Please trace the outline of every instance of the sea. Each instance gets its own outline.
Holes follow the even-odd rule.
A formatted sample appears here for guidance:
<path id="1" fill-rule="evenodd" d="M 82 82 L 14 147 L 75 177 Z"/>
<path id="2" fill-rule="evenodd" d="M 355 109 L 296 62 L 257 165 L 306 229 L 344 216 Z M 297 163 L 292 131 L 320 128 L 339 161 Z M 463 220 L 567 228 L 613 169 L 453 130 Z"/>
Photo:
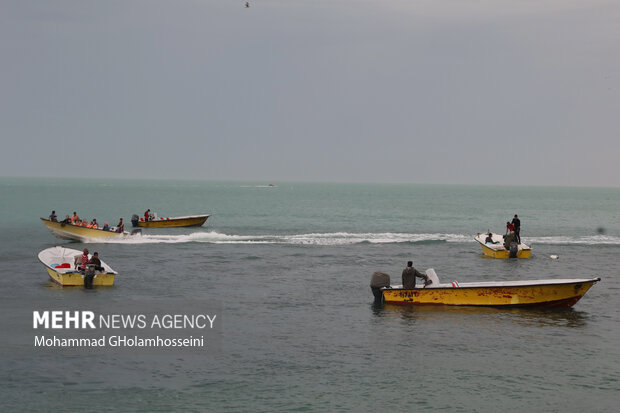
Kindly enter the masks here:
<path id="1" fill-rule="evenodd" d="M 555 187 L 275 182 L 235 182 L 40 178 L 4 178 L 0 178 L 0 318 L 5 324 L 0 331 L 0 411 L 7 412 L 406 412 L 617 412 L 620 400 L 620 189 Z M 11 322 L 17 303 L 33 309 L 50 300 L 69 306 L 76 301 L 140 310 L 151 301 L 201 303 L 217 308 L 219 328 L 208 349 L 196 355 L 181 351 L 170 354 L 142 353 L 39 351 L 28 342 L 16 349 L 10 338 L 32 334 L 32 324 Z M 401 284 L 400 273 L 410 259 L 418 270 L 434 269 L 442 282 L 494 281 L 598 277 L 602 278 L 573 308 L 551 310 L 460 307 L 409 307 L 375 304 L 368 284 L 373 271 L 388 272 L 394 284 Z M 54 210 L 61 219 L 75 211 L 82 217 L 116 225 L 121 216 L 128 225 L 133 214 L 142 215 L 147 208 L 164 217 L 211 213 L 204 227 L 144 229 L 141 233 L 118 240 L 88 243 L 59 240 L 40 221 Z M 81 289 L 53 285 L 37 256 L 41 250 L 55 246 L 98 251 L 101 258 L 119 273 L 112 288 Z M 520 217 L 522 241 L 534 247 L 531 259 L 503 260 L 484 258 L 473 236 L 485 231 L 501 232 L 516 213 Z"/>

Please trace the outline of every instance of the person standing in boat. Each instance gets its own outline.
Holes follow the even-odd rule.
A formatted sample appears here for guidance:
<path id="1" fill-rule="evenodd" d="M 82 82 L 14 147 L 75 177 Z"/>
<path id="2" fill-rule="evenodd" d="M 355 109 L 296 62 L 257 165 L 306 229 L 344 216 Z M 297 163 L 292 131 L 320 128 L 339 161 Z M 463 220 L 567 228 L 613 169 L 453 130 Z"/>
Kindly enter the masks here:
<path id="1" fill-rule="evenodd" d="M 511 222 L 507 222 L 506 225 L 506 231 L 505 235 L 507 235 L 512 231 L 514 231 L 514 226 Z"/>
<path id="2" fill-rule="evenodd" d="M 520 232 L 520 219 L 519 219 L 517 214 L 515 214 L 513 219 L 512 222 L 511 222 L 514 227 L 515 237 L 517 243 L 519 244 L 521 243 Z"/>
<path id="3" fill-rule="evenodd" d="M 149 221 L 150 217 L 150 209 L 147 209 L 144 214 L 144 221 L 147 222 Z"/>
<path id="4" fill-rule="evenodd" d="M 124 231 L 124 225 L 123 220 L 121 217 L 120 220 L 116 227 L 116 232 L 121 233 Z"/>
<path id="5" fill-rule="evenodd" d="M 57 216 L 55 210 L 53 210 L 50 215 L 49 218 L 49 220 L 53 222 L 57 222 Z"/>
<path id="6" fill-rule="evenodd" d="M 403 289 L 411 289 L 415 288 L 416 281 L 415 278 L 417 277 L 425 279 L 425 284 L 429 280 L 428 276 L 419 272 L 413 266 L 413 262 L 408 260 L 407 266 L 402 273 L 402 277 Z"/>

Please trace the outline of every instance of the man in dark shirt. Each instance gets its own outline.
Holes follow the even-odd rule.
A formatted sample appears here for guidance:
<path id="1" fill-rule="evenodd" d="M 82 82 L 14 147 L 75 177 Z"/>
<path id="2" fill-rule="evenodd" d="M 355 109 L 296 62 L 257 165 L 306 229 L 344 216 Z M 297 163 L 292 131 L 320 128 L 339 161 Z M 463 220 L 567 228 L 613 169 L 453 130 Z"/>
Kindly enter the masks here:
<path id="1" fill-rule="evenodd" d="M 98 252 L 94 252 L 91 258 L 88 263 L 90 265 L 94 266 L 95 269 L 99 271 L 103 271 L 105 269 L 101 266 L 101 262 L 98 256 Z"/>
<path id="2" fill-rule="evenodd" d="M 53 222 L 57 222 L 57 216 L 55 210 L 53 210 L 49 217 L 49 220 Z"/>
<path id="3" fill-rule="evenodd" d="M 415 284 L 416 282 L 415 278 L 417 277 L 422 278 L 426 281 L 428 281 L 428 277 L 424 274 L 421 273 L 415 269 L 412 265 L 412 261 L 408 261 L 407 266 L 402 273 L 402 277 L 403 289 L 411 289 L 415 288 Z"/>
<path id="4" fill-rule="evenodd" d="M 516 242 L 520 244 L 521 243 L 520 232 L 520 220 L 516 214 L 515 214 L 513 219 L 512 222 L 514 229 L 515 234 Z"/>

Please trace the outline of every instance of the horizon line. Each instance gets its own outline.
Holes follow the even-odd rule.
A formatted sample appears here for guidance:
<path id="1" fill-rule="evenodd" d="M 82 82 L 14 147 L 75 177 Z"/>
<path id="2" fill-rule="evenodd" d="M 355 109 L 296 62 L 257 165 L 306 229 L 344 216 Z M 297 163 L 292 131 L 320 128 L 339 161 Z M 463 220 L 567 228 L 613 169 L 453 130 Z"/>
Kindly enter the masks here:
<path id="1" fill-rule="evenodd" d="M 303 180 L 297 181 L 273 180 L 240 179 L 238 178 L 225 179 L 221 178 L 216 179 L 194 178 L 166 178 L 102 177 L 48 176 L 11 176 L 1 175 L 0 179 L 45 179 L 54 180 L 63 179 L 80 181 L 91 180 L 134 181 L 140 181 L 155 182 L 159 181 L 174 182 L 210 182 L 215 183 L 219 182 L 236 183 L 253 183 L 265 185 L 274 184 L 280 184 L 284 185 L 295 184 L 340 184 L 363 185 L 387 185 L 397 186 L 401 185 L 434 186 L 462 186 L 495 187 L 528 188 L 588 188 L 611 189 L 620 189 L 620 186 L 589 185 L 547 184 L 534 184 L 528 185 L 509 183 L 504 184 L 482 183 L 447 183 L 401 182 L 373 181 L 339 181 Z"/>

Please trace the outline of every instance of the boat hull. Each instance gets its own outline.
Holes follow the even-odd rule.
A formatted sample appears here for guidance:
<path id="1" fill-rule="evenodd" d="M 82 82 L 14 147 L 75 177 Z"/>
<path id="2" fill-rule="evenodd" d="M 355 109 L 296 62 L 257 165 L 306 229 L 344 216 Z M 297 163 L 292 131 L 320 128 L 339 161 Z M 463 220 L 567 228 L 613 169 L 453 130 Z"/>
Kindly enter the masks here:
<path id="1" fill-rule="evenodd" d="M 509 255 L 509 251 L 505 249 L 499 250 L 495 250 L 490 248 L 483 244 L 481 244 L 484 256 L 493 258 L 506 259 L 510 258 Z M 517 258 L 531 258 L 531 249 L 519 249 L 517 253 Z"/>
<path id="2" fill-rule="evenodd" d="M 50 278 L 54 282 L 62 286 L 84 286 L 84 279 L 81 274 L 78 272 L 60 273 L 50 268 L 46 268 Z M 93 280 L 93 286 L 112 286 L 116 275 L 112 273 L 97 273 L 95 278 Z"/>
<path id="3" fill-rule="evenodd" d="M 150 228 L 154 227 L 158 228 L 185 227 L 202 226 L 210 215 L 209 214 L 205 215 L 201 215 L 185 217 L 178 217 L 166 219 L 162 219 L 149 221 L 138 221 L 135 226 L 146 228 Z"/>
<path id="4" fill-rule="evenodd" d="M 82 241 L 96 239 L 110 239 L 121 238 L 129 234 L 125 232 L 119 233 L 120 232 L 107 231 L 100 229 L 94 229 L 70 224 L 66 224 L 59 222 L 54 222 L 47 219 L 41 218 L 42 221 L 52 234 L 61 239 Z"/>
<path id="5" fill-rule="evenodd" d="M 600 278 L 589 279 L 569 281 L 562 283 L 519 285 L 476 286 L 472 287 L 465 286 L 453 288 L 417 288 L 413 289 L 391 288 L 382 289 L 385 302 L 390 304 L 411 305 L 436 305 L 469 306 L 518 307 L 536 307 L 540 308 L 553 307 L 572 307 Z"/>

